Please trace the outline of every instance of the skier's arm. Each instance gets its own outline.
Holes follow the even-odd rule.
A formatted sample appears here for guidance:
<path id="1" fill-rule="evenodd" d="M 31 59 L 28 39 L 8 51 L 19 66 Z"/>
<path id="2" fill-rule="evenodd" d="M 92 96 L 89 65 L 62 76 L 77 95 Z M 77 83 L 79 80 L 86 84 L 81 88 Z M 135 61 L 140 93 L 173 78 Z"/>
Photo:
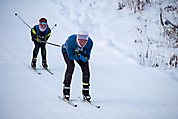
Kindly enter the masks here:
<path id="1" fill-rule="evenodd" d="M 34 29 L 33 27 L 31 30 L 31 35 L 33 42 L 36 38 L 37 40 L 37 34 L 35 30 Z"/>
<path id="2" fill-rule="evenodd" d="M 88 61 L 90 58 L 91 51 L 93 46 L 93 42 L 89 37 L 89 42 L 88 40 L 89 44 L 86 50 L 86 54 L 84 50 L 84 52 L 86 55 Z"/>
<path id="3" fill-rule="evenodd" d="M 51 34 L 51 30 L 49 28 L 49 31 L 47 35 L 45 36 L 45 40 L 46 42 L 49 38 Z"/>
<path id="4" fill-rule="evenodd" d="M 68 56 L 71 60 L 78 60 L 79 58 L 73 48 L 73 47 L 72 43 L 71 43 L 69 38 L 68 38 L 65 45 L 66 45 L 66 48 Z"/>

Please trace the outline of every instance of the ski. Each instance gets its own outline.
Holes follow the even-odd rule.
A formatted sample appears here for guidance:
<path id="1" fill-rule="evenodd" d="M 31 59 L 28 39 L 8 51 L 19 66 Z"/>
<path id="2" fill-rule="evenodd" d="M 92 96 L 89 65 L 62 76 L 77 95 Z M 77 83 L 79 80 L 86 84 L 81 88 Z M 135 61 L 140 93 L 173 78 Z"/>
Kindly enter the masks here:
<path id="1" fill-rule="evenodd" d="M 40 65 L 41 69 L 42 68 L 46 71 L 52 75 L 53 75 L 53 71 L 52 73 L 48 68 L 44 68 L 44 67 Z"/>
<path id="2" fill-rule="evenodd" d="M 60 96 L 58 96 L 59 98 L 70 105 L 74 107 L 77 107 L 77 104 L 72 103 L 74 102 L 69 101 L 64 98 L 63 98 Z"/>
<path id="3" fill-rule="evenodd" d="M 34 68 L 33 69 L 30 65 L 29 67 L 38 74 L 40 75 L 41 73 Z"/>
<path id="4" fill-rule="evenodd" d="M 80 97 L 78 97 L 81 102 L 86 102 L 86 103 L 91 105 L 97 108 L 100 108 L 100 105 L 96 105 L 94 104 L 90 101 L 85 100 Z"/>

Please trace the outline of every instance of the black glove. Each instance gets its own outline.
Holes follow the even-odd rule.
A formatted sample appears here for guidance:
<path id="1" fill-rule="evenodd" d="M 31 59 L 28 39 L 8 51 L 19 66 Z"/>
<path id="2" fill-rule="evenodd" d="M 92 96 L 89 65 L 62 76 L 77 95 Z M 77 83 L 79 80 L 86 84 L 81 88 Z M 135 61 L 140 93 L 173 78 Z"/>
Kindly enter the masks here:
<path id="1" fill-rule="evenodd" d="M 85 51 L 80 51 L 79 49 L 79 54 L 84 55 L 82 56 L 87 57 L 87 55 L 83 52 Z"/>
<path id="2" fill-rule="evenodd" d="M 81 50 L 76 49 L 78 50 L 73 50 L 75 51 L 75 55 L 76 53 L 78 57 L 79 57 L 81 53 L 78 52 Z"/>
<path id="3" fill-rule="evenodd" d="M 80 56 L 80 54 L 84 56 L 84 57 L 88 57 L 87 56 L 84 52 L 86 50 L 81 51 L 80 49 L 75 49 L 77 50 L 74 50 L 78 57 Z"/>

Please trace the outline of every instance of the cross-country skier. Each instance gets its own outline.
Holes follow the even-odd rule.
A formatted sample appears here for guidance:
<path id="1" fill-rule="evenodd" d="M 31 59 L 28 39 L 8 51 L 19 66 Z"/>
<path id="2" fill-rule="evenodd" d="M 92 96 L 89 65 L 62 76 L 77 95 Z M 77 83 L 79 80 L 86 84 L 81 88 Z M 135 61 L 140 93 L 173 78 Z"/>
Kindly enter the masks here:
<path id="1" fill-rule="evenodd" d="M 40 48 L 41 48 L 42 64 L 43 67 L 46 68 L 48 67 L 46 59 L 46 43 L 39 42 L 42 41 L 47 41 L 51 34 L 51 29 L 48 27 L 47 20 L 46 18 L 40 18 L 39 20 L 39 24 L 34 26 L 31 30 L 31 34 L 32 40 L 34 43 L 35 47 L 33 51 L 33 56 L 32 60 L 31 65 L 32 68 L 36 68 L 36 66 L 37 56 Z"/>
<path id="2" fill-rule="evenodd" d="M 91 50 L 93 46 L 93 42 L 89 36 L 87 31 L 79 31 L 78 34 L 74 34 L 68 37 L 68 38 L 65 43 L 62 47 L 62 52 L 64 60 L 67 65 L 67 68 L 64 77 L 63 85 L 64 83 L 63 92 L 63 97 L 69 100 L 70 96 L 70 86 L 75 65 L 74 60 L 78 63 L 81 68 L 82 72 L 82 76 L 83 86 L 82 90 L 83 98 L 89 101 L 90 101 L 91 97 L 89 93 L 90 79 L 89 61 L 90 57 Z"/>

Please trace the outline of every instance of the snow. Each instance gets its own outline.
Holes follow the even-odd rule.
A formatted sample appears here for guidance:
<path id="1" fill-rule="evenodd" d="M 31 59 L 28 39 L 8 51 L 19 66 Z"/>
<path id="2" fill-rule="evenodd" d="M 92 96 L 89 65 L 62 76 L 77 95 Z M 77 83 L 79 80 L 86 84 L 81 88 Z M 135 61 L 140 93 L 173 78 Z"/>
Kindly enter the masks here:
<path id="1" fill-rule="evenodd" d="M 154 22 L 159 19 L 158 15 L 151 8 L 147 8 L 142 14 L 135 14 L 127 8 L 120 11 L 117 8 L 117 0 L 56 0 L 0 0 L 0 21 L 1 25 L 0 34 L 1 37 L 0 48 L 0 119 L 59 119 L 69 118 L 81 119 L 85 118 L 90 119 L 166 119 L 178 119 L 178 76 L 177 69 L 163 70 L 146 67 L 140 65 L 137 60 L 137 51 L 139 46 L 133 42 L 138 39 L 138 35 L 135 30 L 138 27 L 142 27 L 140 22 L 137 18 L 142 16 L 140 19 L 149 18 L 151 27 L 147 29 L 147 35 L 155 38 L 159 38 L 159 30 Z M 64 43 L 67 37 L 71 34 L 76 33 L 81 29 L 87 29 L 94 42 L 90 63 L 91 77 L 91 94 L 93 103 L 100 105 L 100 110 L 82 102 L 78 101 L 78 97 L 81 96 L 81 91 L 82 85 L 80 67 L 76 65 L 71 87 L 71 100 L 79 106 L 74 108 L 59 99 L 58 96 L 62 96 L 63 78 L 66 66 L 63 60 L 60 48 L 51 45 L 47 45 L 47 54 L 49 67 L 55 75 L 51 75 L 40 68 L 41 62 L 41 56 L 39 51 L 37 66 L 39 70 L 42 74 L 40 76 L 27 67 L 31 64 L 32 52 L 34 46 L 31 40 L 30 34 L 30 30 L 19 18 L 14 15 L 16 13 L 28 23 L 32 27 L 37 24 L 40 17 L 46 17 L 51 28 L 56 22 L 58 26 L 53 29 L 49 42 L 55 43 L 60 45 Z M 159 9 L 159 7 L 153 7 L 154 10 Z"/>

